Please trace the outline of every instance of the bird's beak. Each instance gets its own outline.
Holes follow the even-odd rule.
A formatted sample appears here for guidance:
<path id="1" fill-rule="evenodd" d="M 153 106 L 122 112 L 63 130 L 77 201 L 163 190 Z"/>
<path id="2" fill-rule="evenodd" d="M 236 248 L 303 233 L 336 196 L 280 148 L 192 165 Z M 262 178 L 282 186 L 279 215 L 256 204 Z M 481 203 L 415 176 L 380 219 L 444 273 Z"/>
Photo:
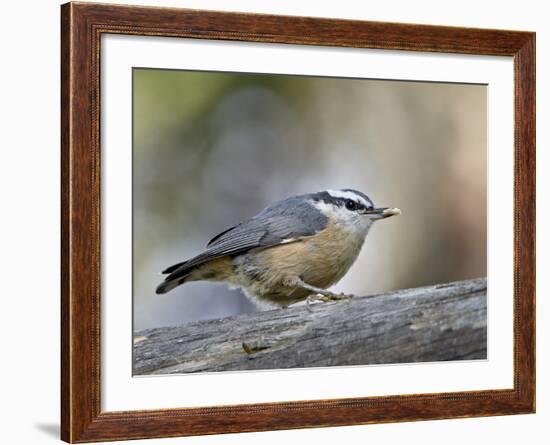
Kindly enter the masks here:
<path id="1" fill-rule="evenodd" d="M 382 219 L 401 214 L 401 210 L 397 208 L 378 208 L 376 209 L 368 210 L 363 213 L 368 216 L 370 217 L 368 218 L 375 219 Z"/>

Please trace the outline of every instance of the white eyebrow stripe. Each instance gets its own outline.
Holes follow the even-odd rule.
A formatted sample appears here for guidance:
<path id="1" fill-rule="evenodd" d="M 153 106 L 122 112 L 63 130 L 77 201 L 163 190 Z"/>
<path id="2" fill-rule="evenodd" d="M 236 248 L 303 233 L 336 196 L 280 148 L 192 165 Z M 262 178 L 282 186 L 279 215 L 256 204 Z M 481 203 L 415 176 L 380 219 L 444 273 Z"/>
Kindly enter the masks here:
<path id="1" fill-rule="evenodd" d="M 352 200 L 361 202 L 365 207 L 368 207 L 372 204 L 368 202 L 361 196 L 349 191 L 337 190 L 330 190 L 330 189 L 325 191 L 335 198 L 339 198 L 352 199 Z"/>

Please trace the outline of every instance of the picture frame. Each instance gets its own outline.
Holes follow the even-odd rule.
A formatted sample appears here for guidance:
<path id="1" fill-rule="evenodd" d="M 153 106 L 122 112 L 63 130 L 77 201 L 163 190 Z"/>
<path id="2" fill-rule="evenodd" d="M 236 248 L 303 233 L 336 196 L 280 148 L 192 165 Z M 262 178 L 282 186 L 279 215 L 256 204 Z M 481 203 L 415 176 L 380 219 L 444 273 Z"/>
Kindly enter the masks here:
<path id="1" fill-rule="evenodd" d="M 61 6 L 61 234 L 61 438 L 70 443 L 300 428 L 528 413 L 535 412 L 535 33 L 526 32 L 328 19 L 83 3 L 68 3 Z M 445 53 L 514 57 L 514 196 L 508 198 L 514 202 L 513 353 L 513 388 L 488 390 L 394 395 L 182 408 L 123 411 L 103 411 L 101 407 L 101 303 L 101 171 L 100 123 L 101 103 L 101 37 L 108 34 L 236 41 L 262 43 L 378 49 L 382 50 Z"/>

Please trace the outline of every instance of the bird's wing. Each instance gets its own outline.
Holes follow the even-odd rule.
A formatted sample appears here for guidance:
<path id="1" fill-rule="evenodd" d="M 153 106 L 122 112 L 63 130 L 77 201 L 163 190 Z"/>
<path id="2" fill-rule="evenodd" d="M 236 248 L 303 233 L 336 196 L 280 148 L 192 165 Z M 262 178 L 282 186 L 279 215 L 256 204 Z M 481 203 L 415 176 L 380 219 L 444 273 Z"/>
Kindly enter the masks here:
<path id="1" fill-rule="evenodd" d="M 255 239 L 256 245 L 251 245 L 250 248 L 265 247 L 288 242 L 293 239 L 312 235 L 326 227 L 328 218 L 308 200 L 298 196 L 281 201 L 266 209 L 256 216 L 246 221 L 228 229 L 211 239 L 207 246 L 207 251 L 222 246 L 232 246 L 235 242 L 239 245 Z"/>
<path id="2" fill-rule="evenodd" d="M 194 268 L 199 265 L 223 256 L 240 254 L 255 249 L 268 247 L 297 241 L 304 237 L 313 235 L 326 226 L 327 218 L 310 204 L 303 201 L 295 203 L 285 203 L 283 212 L 278 208 L 281 204 L 268 208 L 255 217 L 228 229 L 215 237 L 209 242 L 205 251 L 193 258 L 185 262 L 167 269 L 166 282 L 186 276 Z"/>

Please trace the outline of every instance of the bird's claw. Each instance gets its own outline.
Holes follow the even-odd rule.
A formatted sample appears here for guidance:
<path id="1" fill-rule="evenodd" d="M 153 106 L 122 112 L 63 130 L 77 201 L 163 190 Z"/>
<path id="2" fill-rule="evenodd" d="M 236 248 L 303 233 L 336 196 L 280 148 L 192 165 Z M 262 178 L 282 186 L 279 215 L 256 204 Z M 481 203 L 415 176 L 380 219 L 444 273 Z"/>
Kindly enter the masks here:
<path id="1" fill-rule="evenodd" d="M 348 300 L 354 297 L 352 294 L 339 293 L 341 294 L 330 293 L 332 294 L 322 294 L 310 295 L 306 300 L 308 308 L 313 304 L 330 302 L 334 301 Z"/>

